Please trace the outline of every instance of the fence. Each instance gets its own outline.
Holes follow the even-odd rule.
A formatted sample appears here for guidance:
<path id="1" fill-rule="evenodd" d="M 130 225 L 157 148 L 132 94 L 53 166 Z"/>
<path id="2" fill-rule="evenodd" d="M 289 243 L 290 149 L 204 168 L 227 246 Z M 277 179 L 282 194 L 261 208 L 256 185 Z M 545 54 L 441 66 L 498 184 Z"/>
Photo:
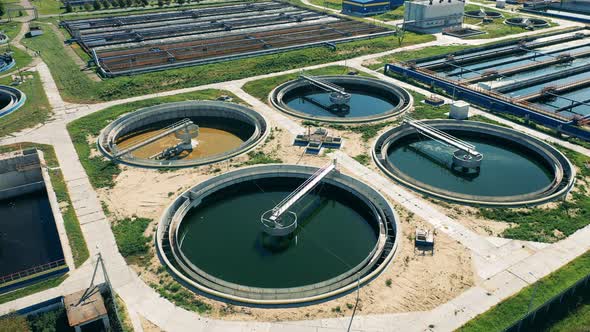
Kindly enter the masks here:
<path id="1" fill-rule="evenodd" d="M 44 272 L 62 266 L 66 266 L 65 259 L 61 259 L 56 261 L 47 263 L 42 265 L 36 266 L 32 268 L 7 275 L 0 277 L 0 287 L 4 286 L 4 284 L 28 277 L 35 274 Z"/>
<path id="2" fill-rule="evenodd" d="M 586 300 L 590 299 L 590 274 L 585 277 L 564 291 L 555 296 L 533 311 L 530 312 L 504 331 L 507 332 L 536 331 L 544 330 L 547 324 L 553 320 L 557 320 L 564 317 L 573 309 L 578 306 L 582 299 Z"/>

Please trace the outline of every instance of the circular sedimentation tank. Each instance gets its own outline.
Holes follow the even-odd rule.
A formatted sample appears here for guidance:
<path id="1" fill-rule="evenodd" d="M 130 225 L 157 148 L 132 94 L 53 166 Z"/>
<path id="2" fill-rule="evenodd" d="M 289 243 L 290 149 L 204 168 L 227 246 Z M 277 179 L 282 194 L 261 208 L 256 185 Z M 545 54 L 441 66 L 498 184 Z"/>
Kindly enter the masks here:
<path id="1" fill-rule="evenodd" d="M 26 95 L 21 91 L 13 87 L 8 86 L 0 85 L 0 117 L 7 115 L 15 111 L 19 108 L 25 103 L 26 99 Z"/>
<path id="2" fill-rule="evenodd" d="M 217 296 L 240 302 L 262 304 L 283 304 L 308 302 L 330 297 L 354 288 L 359 280 L 361 284 L 369 281 L 386 267 L 394 256 L 398 241 L 397 218 L 390 204 L 375 190 L 363 183 L 333 170 L 310 192 L 288 210 L 297 214 L 298 221 L 297 228 L 287 236 L 270 236 L 262 227 L 261 216 L 290 194 L 315 172 L 318 168 L 295 165 L 265 165 L 245 168 L 224 174 L 200 183 L 178 197 L 165 211 L 158 226 L 156 237 L 157 248 L 163 261 L 175 275 L 196 289 Z"/>
<path id="3" fill-rule="evenodd" d="M 546 20 L 541 19 L 537 18 L 521 17 L 515 17 L 513 18 L 509 18 L 505 20 L 505 24 L 513 26 L 525 27 L 540 28 L 547 27 L 551 24 Z"/>
<path id="4" fill-rule="evenodd" d="M 9 37 L 5 34 L 0 32 L 0 45 L 5 44 L 9 42 Z"/>
<path id="5" fill-rule="evenodd" d="M 484 18 L 491 19 L 495 19 L 502 18 L 503 16 L 500 12 L 487 10 L 477 10 L 473 11 L 466 11 L 464 15 L 467 17 L 474 18 L 478 18 L 482 19 Z"/>
<path id="6" fill-rule="evenodd" d="M 163 104 L 142 109 L 121 116 L 102 130 L 98 139 L 99 150 L 109 158 L 131 165 L 145 167 L 186 167 L 208 164 L 228 159 L 248 151 L 263 139 L 268 130 L 266 121 L 260 114 L 246 107 L 233 103 L 214 101 L 189 101 Z M 177 128 L 179 123 L 192 123 L 188 142 L 182 143 L 182 131 L 170 132 L 170 128 Z M 177 150 L 173 148 L 183 146 Z"/>
<path id="7" fill-rule="evenodd" d="M 573 187 L 575 176 L 575 169 L 564 155 L 550 145 L 520 132 L 503 127 L 475 121 L 443 120 L 428 120 L 421 122 L 474 146 L 483 157 L 478 168 L 463 167 L 457 160 L 464 161 L 458 149 L 428 138 L 406 123 L 388 131 L 378 138 L 373 148 L 373 156 L 379 167 L 392 178 L 404 185 L 422 193 L 446 200 L 469 204 L 488 206 L 520 206 L 541 204 L 563 196 Z"/>
<path id="8" fill-rule="evenodd" d="M 320 79 L 341 87 L 350 96 L 349 100 L 336 100 L 335 95 L 318 87 L 306 80 L 301 78 L 281 84 L 272 91 L 269 97 L 270 103 L 277 109 L 289 114 L 303 119 L 326 122 L 351 123 L 360 123 L 380 120 L 401 114 L 412 106 L 412 97 L 407 91 L 400 87 L 377 79 L 355 76 L 316 76 Z"/>
<path id="9" fill-rule="evenodd" d="M 14 58 L 9 54 L 0 54 L 0 73 L 5 71 L 9 70 L 14 67 L 16 63 L 15 62 Z"/>

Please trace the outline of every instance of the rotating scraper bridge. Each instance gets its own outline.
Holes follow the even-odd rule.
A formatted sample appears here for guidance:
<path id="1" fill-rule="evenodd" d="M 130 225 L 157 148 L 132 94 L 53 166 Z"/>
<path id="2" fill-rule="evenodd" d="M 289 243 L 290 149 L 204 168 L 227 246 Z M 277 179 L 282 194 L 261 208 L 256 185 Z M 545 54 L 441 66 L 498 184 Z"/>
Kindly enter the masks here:
<path id="1" fill-rule="evenodd" d="M 212 101 L 188 101 L 163 104 L 145 108 L 124 115 L 112 122 L 102 130 L 97 142 L 100 151 L 109 158 L 127 164 L 143 167 L 184 167 L 208 164 L 231 158 L 247 151 L 252 148 L 264 138 L 268 132 L 266 120 L 259 113 L 240 105 L 226 102 Z M 199 121 L 209 121 L 206 119 L 218 119 L 226 123 L 233 123 L 242 129 L 249 128 L 249 132 L 243 143 L 236 147 L 218 154 L 196 159 L 179 159 L 175 158 L 179 153 L 193 149 L 192 141 L 198 134 Z M 132 152 L 173 133 L 180 142 L 170 146 L 150 158 L 135 157 Z M 139 141 L 128 147 L 120 149 L 117 144 L 121 138 L 140 133 L 145 127 L 156 128 L 162 123 L 173 123 L 159 129 L 156 133 Z"/>
<path id="2" fill-rule="evenodd" d="M 336 161 L 334 160 L 323 167 L 318 169 L 314 174 L 305 181 L 289 195 L 280 202 L 272 209 L 265 212 L 261 217 L 262 227 L 267 234 L 274 236 L 285 236 L 291 234 L 297 228 L 297 213 L 290 211 L 291 207 L 299 201 L 319 184 L 327 175 L 336 170 Z"/>
<path id="3" fill-rule="evenodd" d="M 394 34 L 394 31 L 366 23 L 295 6 L 287 3 L 269 1 L 260 3 L 237 4 L 171 12 L 62 21 L 62 26 L 66 28 L 72 37 L 70 41 L 79 43 L 83 49 L 91 55 L 103 75 L 109 77 L 161 70 L 189 65 L 203 64 L 309 47 L 324 46 L 335 48 L 335 43 Z"/>
<path id="4" fill-rule="evenodd" d="M 479 171 L 483 157 L 481 153 L 477 151 L 475 146 L 457 138 L 439 129 L 424 122 L 414 119 L 409 116 L 405 116 L 403 123 L 412 127 L 420 134 L 447 146 L 459 149 L 453 153 L 452 165 L 466 171 L 469 169 L 475 169 Z"/>

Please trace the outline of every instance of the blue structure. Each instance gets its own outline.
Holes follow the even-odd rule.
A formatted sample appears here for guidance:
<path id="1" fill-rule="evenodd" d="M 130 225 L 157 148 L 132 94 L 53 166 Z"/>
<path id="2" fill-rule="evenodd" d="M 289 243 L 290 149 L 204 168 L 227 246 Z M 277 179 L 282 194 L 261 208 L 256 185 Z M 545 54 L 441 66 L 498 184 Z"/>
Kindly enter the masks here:
<path id="1" fill-rule="evenodd" d="M 438 88 L 442 89 L 451 94 L 457 98 L 482 107 L 494 112 L 507 113 L 533 121 L 562 133 L 579 138 L 586 141 L 590 141 L 590 132 L 576 125 L 575 121 L 565 121 L 512 103 L 508 100 L 485 94 L 479 91 L 470 89 L 468 87 L 462 86 L 436 76 L 429 75 L 411 68 L 398 64 L 385 64 L 385 73 L 392 72 L 428 85 L 433 89 Z"/>
<path id="2" fill-rule="evenodd" d="M 342 3 L 342 13 L 351 15 L 360 16 L 366 16 L 375 15 L 389 11 L 394 9 L 404 4 L 404 0 L 344 0 Z"/>

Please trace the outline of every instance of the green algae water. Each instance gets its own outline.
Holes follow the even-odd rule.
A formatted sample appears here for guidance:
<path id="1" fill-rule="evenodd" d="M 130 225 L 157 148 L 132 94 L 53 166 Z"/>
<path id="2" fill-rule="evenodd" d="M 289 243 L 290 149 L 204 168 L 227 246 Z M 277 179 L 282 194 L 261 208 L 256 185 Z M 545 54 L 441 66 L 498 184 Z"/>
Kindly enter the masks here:
<path id="1" fill-rule="evenodd" d="M 456 149 L 417 135 L 409 135 L 390 147 L 387 153 L 389 162 L 406 175 L 429 186 L 461 194 L 483 196 L 509 196 L 526 194 L 540 190 L 549 185 L 553 178 L 550 168 L 541 161 L 540 157 L 525 149 L 515 147 L 508 142 L 495 137 L 493 140 L 455 132 L 449 132 L 454 136 L 476 146 L 476 150 L 484 155 L 479 174 L 467 174 L 452 169 L 452 154 Z"/>
<path id="2" fill-rule="evenodd" d="M 208 274 L 226 281 L 247 286 L 266 288 L 281 288 L 302 286 L 327 280 L 346 272 L 363 261 L 370 253 L 377 241 L 378 227 L 375 217 L 365 203 L 355 196 L 340 188 L 323 183 L 302 199 L 290 211 L 297 212 L 299 225 L 296 231 L 288 237 L 272 237 L 263 232 L 260 225 L 260 216 L 290 194 L 303 180 L 294 178 L 281 177 L 245 181 L 220 190 L 206 197 L 200 205 L 190 210 L 179 228 L 179 246 L 188 261 Z"/>

